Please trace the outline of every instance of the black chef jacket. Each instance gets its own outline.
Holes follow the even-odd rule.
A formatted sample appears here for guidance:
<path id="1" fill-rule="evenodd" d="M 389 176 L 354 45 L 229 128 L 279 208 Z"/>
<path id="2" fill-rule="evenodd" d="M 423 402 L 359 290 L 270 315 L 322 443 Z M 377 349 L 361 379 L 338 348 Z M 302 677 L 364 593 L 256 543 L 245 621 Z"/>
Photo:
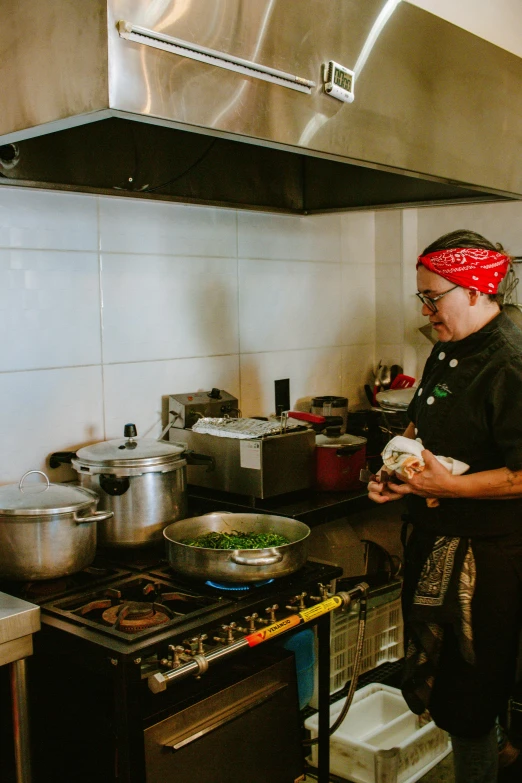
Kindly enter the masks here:
<path id="1" fill-rule="evenodd" d="M 504 500 L 441 499 L 438 508 L 427 508 L 425 498 L 409 495 L 406 500 L 413 531 L 407 544 L 403 598 L 406 637 L 408 641 L 408 612 L 420 572 L 437 536 L 465 537 L 471 540 L 477 571 L 476 587 L 472 602 L 473 639 L 476 661 L 473 666 L 462 659 L 457 639 L 451 627 L 445 629 L 444 641 L 429 707 L 436 724 L 458 736 L 482 736 L 490 730 L 497 716 L 504 712 L 513 682 L 521 607 L 522 561 L 522 499 Z M 522 469 L 522 333 L 503 312 L 479 331 L 460 341 L 436 344 L 428 360 L 418 389 L 408 411 L 409 415 L 424 446 L 435 454 L 456 458 L 470 465 L 469 473 L 505 467 L 514 470 Z"/>
<path id="2" fill-rule="evenodd" d="M 508 466 L 512 470 L 522 470 L 522 332 L 503 312 L 479 331 L 459 341 L 436 344 L 426 364 L 420 385 L 408 409 L 409 416 L 416 428 L 416 436 L 433 454 L 456 458 L 470 465 L 469 474 Z M 461 536 L 490 536 L 522 532 L 522 499 L 502 500 L 442 499 L 438 508 L 427 508 L 424 498 L 408 496 L 409 511 L 422 522 L 424 528 L 440 535 Z"/>

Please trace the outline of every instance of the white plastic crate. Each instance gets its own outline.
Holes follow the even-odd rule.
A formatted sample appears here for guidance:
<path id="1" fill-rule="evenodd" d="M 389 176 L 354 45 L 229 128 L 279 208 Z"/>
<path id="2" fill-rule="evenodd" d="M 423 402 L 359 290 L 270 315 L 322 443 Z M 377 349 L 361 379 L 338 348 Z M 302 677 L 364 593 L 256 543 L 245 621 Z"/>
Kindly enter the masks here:
<path id="1" fill-rule="evenodd" d="M 400 597 L 392 601 L 368 610 L 362 659 L 359 675 L 371 670 L 383 663 L 396 661 L 403 657 L 404 653 L 401 601 Z M 352 677 L 358 629 L 358 603 L 350 613 L 338 611 L 331 614 L 330 664 L 330 693 L 334 693 L 343 688 Z M 310 705 L 317 708 L 317 683 Z"/>
<path id="2" fill-rule="evenodd" d="M 337 731 L 330 739 L 330 772 L 354 783 L 415 783 L 452 750 L 448 735 L 431 721 L 423 725 L 420 717 L 411 713 L 399 690 L 380 683 L 372 683 L 357 691 L 347 716 Z M 318 714 L 305 720 L 305 725 L 313 737 L 317 736 Z M 331 707 L 331 723 L 340 713 L 343 703 L 342 699 Z M 318 746 L 312 746 L 310 764 L 317 766 Z"/>

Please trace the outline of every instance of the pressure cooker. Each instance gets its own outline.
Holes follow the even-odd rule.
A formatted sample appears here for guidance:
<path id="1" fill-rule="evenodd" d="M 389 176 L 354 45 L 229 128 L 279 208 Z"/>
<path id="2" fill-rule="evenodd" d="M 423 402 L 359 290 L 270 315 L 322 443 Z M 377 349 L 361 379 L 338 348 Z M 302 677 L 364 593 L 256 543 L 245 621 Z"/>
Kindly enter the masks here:
<path id="1" fill-rule="evenodd" d="M 76 452 L 57 452 L 51 455 L 50 466 L 57 467 L 62 463 L 70 463 L 78 473 L 81 485 L 94 491 L 100 497 L 98 508 L 113 511 L 113 517 L 100 523 L 98 527 L 98 545 L 108 547 L 136 547 L 162 542 L 162 531 L 169 524 L 187 516 L 187 490 L 186 463 L 203 465 L 212 470 L 214 466 L 214 458 L 188 451 L 186 444 L 159 441 L 152 439 L 138 438 L 135 424 L 125 424 L 123 438 L 100 442 L 80 449 Z"/>

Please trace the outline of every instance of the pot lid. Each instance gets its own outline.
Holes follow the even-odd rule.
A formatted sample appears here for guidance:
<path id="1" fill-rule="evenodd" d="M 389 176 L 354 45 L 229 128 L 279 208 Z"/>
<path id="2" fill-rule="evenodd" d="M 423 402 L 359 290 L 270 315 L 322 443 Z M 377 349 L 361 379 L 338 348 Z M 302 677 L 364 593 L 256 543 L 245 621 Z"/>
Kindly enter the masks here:
<path id="1" fill-rule="evenodd" d="M 124 430 L 124 437 L 101 442 L 87 446 L 78 450 L 77 457 L 78 462 L 87 466 L 126 467 L 162 466 L 177 461 L 186 449 L 186 444 L 177 444 L 143 438 L 137 438 L 137 432 L 134 424 L 126 424 Z"/>
<path id="2" fill-rule="evenodd" d="M 312 398 L 312 406 L 315 407 L 325 406 L 329 406 L 333 408 L 344 407 L 348 407 L 348 398 L 339 396 L 320 396 Z"/>
<path id="3" fill-rule="evenodd" d="M 98 496 L 90 490 L 80 487 L 62 484 L 51 484 L 46 474 L 41 471 L 32 470 L 25 473 L 18 484 L 7 485 L 0 487 L 0 515 L 8 516 L 23 515 L 49 515 L 77 511 L 98 502 Z M 45 479 L 47 483 L 23 483 L 29 474 L 41 474 Z"/>
<path id="4" fill-rule="evenodd" d="M 410 388 L 389 390 L 382 391 L 376 394 L 376 400 L 382 408 L 392 410 L 406 410 L 418 389 L 411 387 Z"/>
<path id="5" fill-rule="evenodd" d="M 323 446 L 337 448 L 344 446 L 351 446 L 355 448 L 361 448 L 366 445 L 367 441 L 365 438 L 348 434 L 338 435 L 332 437 L 324 434 L 318 434 L 316 437 L 316 446 Z"/>

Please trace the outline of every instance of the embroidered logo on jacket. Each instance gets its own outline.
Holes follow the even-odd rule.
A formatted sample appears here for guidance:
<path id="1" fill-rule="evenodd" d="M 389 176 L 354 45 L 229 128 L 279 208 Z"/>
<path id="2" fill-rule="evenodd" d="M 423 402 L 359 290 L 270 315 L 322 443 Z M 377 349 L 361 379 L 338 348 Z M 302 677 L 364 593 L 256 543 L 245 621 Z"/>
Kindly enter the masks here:
<path id="1" fill-rule="evenodd" d="M 434 388 L 432 393 L 434 397 L 441 399 L 446 398 L 449 394 L 453 394 L 446 384 L 442 383 L 443 384 L 437 384 Z"/>

